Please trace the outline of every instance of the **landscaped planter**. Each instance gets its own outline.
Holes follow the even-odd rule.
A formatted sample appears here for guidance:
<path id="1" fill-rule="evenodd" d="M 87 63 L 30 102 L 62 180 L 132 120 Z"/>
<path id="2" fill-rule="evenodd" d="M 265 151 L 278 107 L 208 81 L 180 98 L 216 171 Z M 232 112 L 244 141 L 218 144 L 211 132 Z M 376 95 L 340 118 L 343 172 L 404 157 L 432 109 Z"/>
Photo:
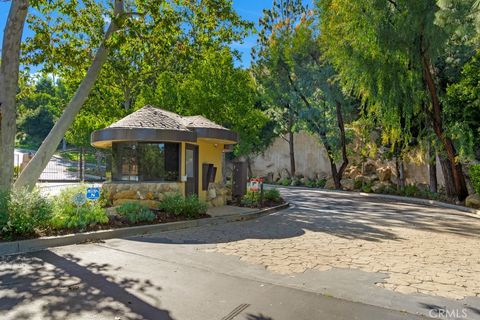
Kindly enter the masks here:
<path id="1" fill-rule="evenodd" d="M 244 221 L 254 219 L 289 207 L 288 203 L 251 212 L 217 217 L 188 220 L 150 224 L 146 224 L 127 227 L 108 228 L 91 231 L 76 233 L 69 233 L 64 235 L 54 236 L 47 236 L 34 239 L 11 241 L 0 241 L 0 255 L 16 254 L 41 250 L 51 247 L 62 246 L 112 238 L 137 236 L 157 232 L 161 232 L 212 225 L 217 225 L 237 221 Z"/>

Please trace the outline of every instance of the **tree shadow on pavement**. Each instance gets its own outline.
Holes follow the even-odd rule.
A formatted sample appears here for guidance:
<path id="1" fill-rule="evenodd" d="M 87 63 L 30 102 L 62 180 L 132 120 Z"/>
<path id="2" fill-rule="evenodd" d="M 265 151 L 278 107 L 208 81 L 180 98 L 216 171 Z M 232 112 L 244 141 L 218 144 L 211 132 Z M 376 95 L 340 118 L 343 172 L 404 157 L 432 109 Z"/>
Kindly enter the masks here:
<path id="1" fill-rule="evenodd" d="M 422 206 L 368 198 L 353 194 L 308 192 L 308 190 L 280 189 L 286 200 L 293 204 L 292 208 L 254 220 L 205 228 L 193 229 L 144 237 L 134 237 L 129 240 L 159 243 L 199 244 L 214 243 L 221 243 L 247 239 L 282 239 L 300 236 L 308 232 L 317 232 L 330 234 L 341 238 L 353 240 L 357 239 L 376 242 L 387 240 L 401 241 L 405 239 L 397 235 L 395 228 L 402 228 L 454 234 L 471 237 L 477 237 L 480 233 L 480 219 L 469 217 L 454 210 L 445 209 L 432 206 Z"/>
<path id="2" fill-rule="evenodd" d="M 140 292 L 142 296 L 158 305 L 157 296 L 161 288 L 153 285 L 150 281 L 128 278 L 116 278 L 105 273 L 119 269 L 107 264 L 89 263 L 81 266 L 81 260 L 71 255 L 60 256 L 50 251 L 42 251 L 34 254 L 6 257 L 0 260 L 0 288 L 2 295 L 0 302 L 0 318 L 5 319 L 29 319 L 33 318 L 52 319 L 92 318 L 92 315 L 113 319 L 158 319 L 162 320 L 172 319 L 168 311 L 159 309 L 136 296 L 131 291 Z"/>

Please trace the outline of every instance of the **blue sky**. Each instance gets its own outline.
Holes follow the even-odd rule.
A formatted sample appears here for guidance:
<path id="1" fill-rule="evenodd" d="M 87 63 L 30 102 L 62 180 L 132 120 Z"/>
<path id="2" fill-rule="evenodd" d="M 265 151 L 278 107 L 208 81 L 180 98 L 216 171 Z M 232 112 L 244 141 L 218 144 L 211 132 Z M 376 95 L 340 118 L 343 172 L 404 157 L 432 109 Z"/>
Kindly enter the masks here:
<path id="1" fill-rule="evenodd" d="M 262 9 L 271 7 L 272 0 L 233 0 L 233 5 L 236 11 L 245 19 L 254 22 L 257 26 L 258 20 L 262 15 Z M 250 64 L 250 50 L 255 44 L 257 35 L 253 34 L 243 40 L 243 43 L 236 43 L 232 44 L 232 48 L 238 50 L 242 55 L 242 60 L 236 63 L 247 68 Z M 3 32 L 6 22 L 10 5 L 10 2 L 0 2 L 0 39 L 3 39 Z M 311 7 L 313 0 L 304 0 L 304 3 Z M 30 30 L 24 30 L 24 37 L 32 33 Z"/>

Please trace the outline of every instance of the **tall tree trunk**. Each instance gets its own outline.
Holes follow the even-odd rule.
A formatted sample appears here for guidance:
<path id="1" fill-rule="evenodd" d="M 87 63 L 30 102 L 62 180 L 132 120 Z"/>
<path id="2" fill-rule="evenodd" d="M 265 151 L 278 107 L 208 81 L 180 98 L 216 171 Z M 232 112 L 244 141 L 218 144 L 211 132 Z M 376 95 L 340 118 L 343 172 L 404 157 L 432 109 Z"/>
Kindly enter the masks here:
<path id="1" fill-rule="evenodd" d="M 248 172 L 248 176 L 249 178 L 253 178 L 253 173 L 251 165 L 251 159 L 248 155 L 246 158 Z"/>
<path id="2" fill-rule="evenodd" d="M 403 190 L 405 187 L 405 176 L 404 165 L 403 160 L 401 155 L 397 154 L 395 158 L 395 162 L 397 179 L 397 189 L 399 190 Z"/>
<path id="3" fill-rule="evenodd" d="M 334 159 L 330 155 L 328 152 L 329 156 L 328 155 L 329 160 L 331 169 L 332 178 L 334 182 L 335 189 L 341 189 L 341 175 L 340 177 L 338 170 L 337 172 L 337 167 Z"/>
<path id="4" fill-rule="evenodd" d="M 446 158 L 442 157 L 440 157 L 440 163 L 442 171 L 444 177 L 445 187 L 445 191 L 448 197 L 453 199 L 456 195 L 455 185 L 453 179 L 453 175 L 451 166 L 451 162 Z"/>
<path id="5" fill-rule="evenodd" d="M 293 116 L 289 116 L 289 122 L 288 127 L 289 133 L 288 131 L 289 137 L 288 141 L 289 143 L 289 147 L 290 167 L 290 174 L 292 178 L 296 176 L 295 156 L 294 143 L 293 121 Z"/>
<path id="6" fill-rule="evenodd" d="M 320 132 L 319 135 L 323 145 L 324 145 L 330 165 L 332 178 L 334 183 L 335 189 L 341 189 L 341 177 L 338 172 L 334 157 L 333 156 L 333 152 L 332 148 L 327 139 L 326 134 L 325 132 Z"/>
<path id="7" fill-rule="evenodd" d="M 427 88 L 430 95 L 433 109 L 432 114 L 432 118 L 433 128 L 435 133 L 442 143 L 446 152 L 448 160 L 450 161 L 451 171 L 452 177 L 444 180 L 452 180 L 455 188 L 455 194 L 460 201 L 462 201 L 468 196 L 468 192 L 461 164 L 457 159 L 458 155 L 451 139 L 445 135 L 442 120 L 442 107 L 438 95 L 435 82 L 431 70 L 431 64 L 429 59 L 424 50 L 423 44 L 421 49 L 422 57 L 422 64 L 424 77 Z"/>
<path id="8" fill-rule="evenodd" d="M 103 65 L 107 61 L 109 50 L 105 43 L 118 28 L 116 21 L 121 18 L 124 12 L 124 7 L 123 0 L 115 0 L 114 12 L 116 19 L 113 19 L 107 30 L 103 41 L 97 51 L 93 61 L 84 79 L 83 79 L 73 97 L 68 104 L 59 120 L 57 121 L 35 155 L 26 167 L 14 184 L 15 188 L 24 187 L 34 188 L 36 182 L 53 155 L 62 139 L 86 100 L 94 85 Z"/>
<path id="9" fill-rule="evenodd" d="M 343 117 L 342 108 L 341 104 L 337 101 L 336 102 L 336 107 L 337 123 L 340 133 L 340 139 L 342 155 L 342 159 L 343 161 L 341 166 L 339 170 L 338 171 L 339 180 L 341 180 L 343 176 L 343 174 L 349 162 L 348 159 L 346 147 L 346 139 L 344 123 Z"/>
<path id="10" fill-rule="evenodd" d="M 4 32 L 0 65 L 0 189 L 10 189 L 13 182 L 14 168 L 14 153 L 16 129 L 16 96 L 18 84 L 20 60 L 20 52 L 21 40 L 26 17 L 28 12 L 29 0 L 13 0 L 11 5 Z"/>
<path id="11" fill-rule="evenodd" d="M 428 158 L 429 178 L 429 188 L 431 192 L 436 193 L 437 193 L 438 189 L 437 190 L 438 183 L 436 169 L 437 171 L 436 162 L 436 154 L 433 149 L 430 142 L 428 144 Z"/>
<path id="12" fill-rule="evenodd" d="M 342 154 L 342 164 L 338 170 L 333 155 L 333 149 L 328 140 L 325 131 L 319 132 L 320 139 L 326 150 L 328 158 L 330 163 L 331 171 L 332 178 L 334 183 L 335 189 L 341 189 L 341 181 L 345 170 L 348 164 L 348 160 L 346 146 L 346 138 L 341 104 L 337 100 L 336 105 L 336 109 L 337 123 L 340 133 L 340 139 Z"/>

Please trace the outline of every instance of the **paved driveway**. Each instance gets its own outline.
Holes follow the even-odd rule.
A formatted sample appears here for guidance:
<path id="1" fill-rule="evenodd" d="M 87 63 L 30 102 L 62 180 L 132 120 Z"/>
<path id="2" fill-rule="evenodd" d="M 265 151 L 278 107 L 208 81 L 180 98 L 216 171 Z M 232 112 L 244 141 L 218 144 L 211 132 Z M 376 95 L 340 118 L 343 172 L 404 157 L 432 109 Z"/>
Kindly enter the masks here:
<path id="1" fill-rule="evenodd" d="M 13 256 L 0 261 L 0 319 L 242 319 L 246 320 L 291 319 L 417 319 L 416 314 L 442 319 L 480 319 L 480 220 L 452 210 L 373 200 L 352 194 L 320 192 L 306 189 L 282 189 L 284 196 L 294 204 L 292 208 L 257 220 L 122 239 L 113 239 L 105 242 L 63 247 L 28 255 Z"/>
<path id="2" fill-rule="evenodd" d="M 433 207 L 425 207 L 400 203 L 376 201 L 349 194 L 317 192 L 290 189 L 283 192 L 295 207 L 291 211 L 264 220 L 263 226 L 259 226 L 242 240 L 220 244 L 213 251 L 239 256 L 245 262 L 262 265 L 271 271 L 283 274 L 302 273 L 309 269 L 324 271 L 334 268 L 356 269 L 368 272 L 381 272 L 389 275 L 377 286 L 402 293 L 421 293 L 455 299 L 462 299 L 466 297 L 480 297 L 480 216 L 476 219 L 459 212 Z"/>

